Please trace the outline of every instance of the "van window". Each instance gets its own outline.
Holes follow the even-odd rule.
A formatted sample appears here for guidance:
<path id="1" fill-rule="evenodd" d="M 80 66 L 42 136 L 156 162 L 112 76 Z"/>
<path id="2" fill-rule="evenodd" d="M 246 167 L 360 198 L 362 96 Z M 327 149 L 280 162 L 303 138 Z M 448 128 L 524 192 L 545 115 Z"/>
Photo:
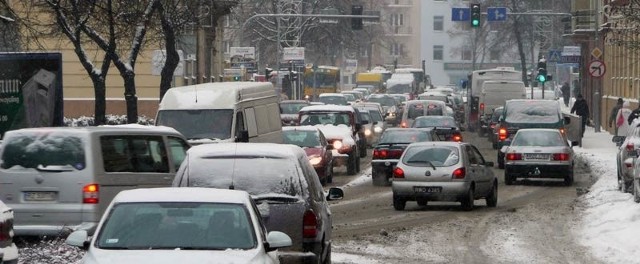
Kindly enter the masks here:
<path id="1" fill-rule="evenodd" d="M 240 111 L 236 113 L 236 119 L 235 132 L 235 136 L 236 138 L 240 138 L 241 134 L 240 135 L 241 131 L 242 131 L 246 130 L 243 113 Z"/>
<path id="2" fill-rule="evenodd" d="M 188 139 L 227 139 L 231 137 L 231 130 L 233 114 L 233 110 L 229 109 L 194 109 L 192 110 L 163 110 L 158 112 L 157 125 L 172 127 L 177 130 Z"/>
<path id="3" fill-rule="evenodd" d="M 281 120 L 279 112 L 279 105 L 276 103 L 272 104 L 269 104 L 267 107 L 270 128 L 271 128 L 270 132 L 277 131 L 281 130 L 282 126 L 281 125 Z"/>
<path id="4" fill-rule="evenodd" d="M 162 137 L 158 136 L 103 136 L 100 138 L 105 172 L 152 172 L 165 173 L 169 171 L 167 156 Z"/>
<path id="5" fill-rule="evenodd" d="M 258 125 L 257 130 L 259 134 L 264 134 L 270 132 L 268 116 L 267 110 L 266 106 L 262 105 L 258 106 L 255 106 L 255 109 L 256 121 Z"/>
<path id="6" fill-rule="evenodd" d="M 246 118 L 247 124 L 246 124 L 248 129 L 249 137 L 253 137 L 257 136 L 258 132 L 257 131 L 257 126 L 256 121 L 255 112 L 254 108 L 246 108 L 245 111 Z"/>
<path id="7" fill-rule="evenodd" d="M 174 163 L 174 166 L 176 169 L 179 168 L 186 155 L 186 151 L 188 150 L 189 146 L 188 144 L 181 139 L 172 137 L 169 137 L 168 140 L 171 153 L 171 156 Z"/>
<path id="8" fill-rule="evenodd" d="M 78 170 L 86 168 L 84 145 L 81 138 L 69 135 L 66 133 L 29 132 L 31 133 L 22 133 L 5 138 L 3 144 L 2 163 L 1 168 L 6 169 L 16 166 L 20 166 L 26 168 L 36 168 L 40 165 L 44 166 L 55 165 L 69 165 Z"/>

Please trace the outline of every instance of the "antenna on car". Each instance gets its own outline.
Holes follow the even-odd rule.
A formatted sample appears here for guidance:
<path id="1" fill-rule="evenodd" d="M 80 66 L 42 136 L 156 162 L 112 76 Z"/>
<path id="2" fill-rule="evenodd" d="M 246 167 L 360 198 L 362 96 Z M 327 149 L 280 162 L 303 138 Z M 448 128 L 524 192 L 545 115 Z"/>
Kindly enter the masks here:
<path id="1" fill-rule="evenodd" d="M 195 103 L 199 102 L 198 101 L 197 86 L 198 85 L 194 85 L 195 97 Z"/>
<path id="2" fill-rule="evenodd" d="M 234 182 L 235 168 L 237 156 L 237 144 L 239 143 L 235 143 L 234 157 L 233 161 L 232 170 L 231 179 L 231 183 L 229 187 L 230 190 L 234 190 L 235 189 Z"/>

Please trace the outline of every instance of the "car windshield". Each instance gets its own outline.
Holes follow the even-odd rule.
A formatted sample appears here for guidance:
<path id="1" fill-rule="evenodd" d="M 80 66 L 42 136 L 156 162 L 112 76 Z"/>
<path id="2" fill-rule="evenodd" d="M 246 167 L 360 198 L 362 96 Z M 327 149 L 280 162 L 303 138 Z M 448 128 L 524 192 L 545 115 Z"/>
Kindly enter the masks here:
<path id="1" fill-rule="evenodd" d="M 533 100 L 529 101 L 513 101 L 507 102 L 505 117 L 505 121 L 509 123 L 555 123 L 560 121 L 560 112 L 558 103 L 555 101 L 538 101 Z"/>
<path id="2" fill-rule="evenodd" d="M 503 109 L 501 108 L 499 108 L 495 110 L 492 115 L 492 122 L 498 122 L 500 118 L 501 118 L 503 113 Z"/>
<path id="3" fill-rule="evenodd" d="M 418 103 L 420 104 L 410 104 L 408 107 L 408 118 L 413 119 L 414 119 L 421 116 L 428 116 L 433 115 L 442 116 L 443 114 L 443 109 L 434 104 L 428 104 L 426 112 L 424 104 Z"/>
<path id="4" fill-rule="evenodd" d="M 81 138 L 70 135 L 66 132 L 48 132 L 40 131 L 38 132 L 21 132 L 10 136 L 4 139 L 3 144 L 1 168 L 6 169 L 18 166 L 25 168 L 36 168 L 54 165 L 61 166 L 69 166 L 82 171 L 86 166 L 84 144 Z"/>
<path id="5" fill-rule="evenodd" d="M 284 144 L 291 144 L 296 145 L 302 147 L 320 147 L 321 145 L 319 136 L 317 131 L 301 130 L 283 130 L 284 140 Z"/>
<path id="6" fill-rule="evenodd" d="M 416 119 L 412 126 L 413 127 L 419 128 L 430 127 L 454 127 L 456 126 L 454 118 L 449 116 L 423 116 L 425 117 L 420 117 Z"/>
<path id="7" fill-rule="evenodd" d="M 348 102 L 345 96 L 320 96 L 318 100 L 319 101 L 325 104 L 329 105 L 333 104 L 334 105 L 348 105 Z"/>
<path id="8" fill-rule="evenodd" d="M 355 95 L 347 93 L 343 93 L 343 96 L 347 99 L 345 100 L 352 102 L 350 101 L 355 101 L 356 99 Z"/>
<path id="9" fill-rule="evenodd" d="M 395 93 L 400 94 L 407 93 L 411 93 L 411 85 L 409 84 L 395 84 L 391 86 L 387 89 L 388 94 L 389 93 Z"/>
<path id="10" fill-rule="evenodd" d="M 428 132 L 422 131 L 406 129 L 400 130 L 388 130 L 383 133 L 380 140 L 379 144 L 391 144 L 404 143 L 408 144 L 409 143 L 427 141 L 432 141 Z"/>
<path id="11" fill-rule="evenodd" d="M 406 165 L 422 167 L 428 166 L 429 168 L 432 165 L 436 167 L 448 167 L 457 164 L 459 160 L 459 152 L 457 148 L 452 146 L 411 146 L 406 151 L 402 161 Z"/>
<path id="12" fill-rule="evenodd" d="M 200 159 L 190 161 L 188 172 L 189 186 L 198 187 L 210 187 L 227 189 L 232 188 L 246 191 L 252 195 L 270 195 L 274 194 L 287 197 L 307 197 L 308 194 L 304 191 L 306 184 L 303 177 L 299 177 L 299 172 L 296 163 L 288 159 L 262 155 L 248 156 L 207 156 Z"/>
<path id="13" fill-rule="evenodd" d="M 299 110 L 303 108 L 304 107 L 310 105 L 307 103 L 281 103 L 280 105 L 280 109 L 282 114 L 298 114 Z"/>
<path id="14" fill-rule="evenodd" d="M 396 105 L 395 99 L 393 99 L 393 97 L 388 96 L 385 96 L 381 97 L 369 97 L 368 100 L 370 102 L 379 103 L 383 106 L 391 107 Z"/>
<path id="15" fill-rule="evenodd" d="M 418 97 L 420 98 L 418 99 L 423 100 L 434 100 L 441 101 L 447 103 L 448 103 L 448 99 L 446 95 L 422 95 Z"/>
<path id="16" fill-rule="evenodd" d="M 244 205 L 240 204 L 201 202 L 147 202 L 143 203 L 125 203 L 115 204 L 108 214 L 95 242 L 95 247 L 107 250 L 151 250 L 155 249 L 212 250 L 243 249 L 251 249 L 257 246 L 256 234 L 249 213 Z"/>
<path id="17" fill-rule="evenodd" d="M 301 115 L 300 119 L 301 121 L 301 125 L 324 125 L 328 124 L 337 125 L 345 125 L 350 126 L 350 117 L 348 113 L 332 112 L 308 112 Z"/>
<path id="18" fill-rule="evenodd" d="M 195 109 L 193 110 L 162 110 L 158 112 L 157 125 L 172 127 L 184 135 L 187 139 L 227 139 L 231 137 L 231 128 L 233 116 L 233 110 L 229 109 Z"/>
<path id="19" fill-rule="evenodd" d="M 524 131 L 522 130 L 517 132 L 510 146 L 539 146 L 543 147 L 560 146 L 564 146 L 566 145 L 559 131 Z"/>

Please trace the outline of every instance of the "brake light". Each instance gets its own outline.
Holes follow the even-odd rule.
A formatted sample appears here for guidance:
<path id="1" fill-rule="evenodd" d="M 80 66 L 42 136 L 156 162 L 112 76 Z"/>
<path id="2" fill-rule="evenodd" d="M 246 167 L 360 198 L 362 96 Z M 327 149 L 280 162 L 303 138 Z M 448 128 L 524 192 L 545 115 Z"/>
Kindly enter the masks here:
<path id="1" fill-rule="evenodd" d="M 388 155 L 388 151 L 385 149 L 375 149 L 373 153 L 373 158 L 376 159 L 386 159 Z"/>
<path id="2" fill-rule="evenodd" d="M 565 161 L 569 160 L 570 156 L 568 153 L 554 153 L 553 156 L 553 160 L 561 161 Z"/>
<path id="3" fill-rule="evenodd" d="M 518 153 L 507 153 L 506 156 L 506 160 L 522 160 L 522 154 Z"/>
<path id="4" fill-rule="evenodd" d="M 408 126 L 407 122 L 406 121 L 402 121 L 401 123 L 401 127 L 403 128 L 407 128 Z"/>
<path id="5" fill-rule="evenodd" d="M 403 150 L 398 149 L 388 150 L 388 158 L 395 159 L 400 158 L 402 156 L 403 152 Z"/>
<path id="6" fill-rule="evenodd" d="M 83 187 L 83 203 L 88 204 L 98 204 L 99 202 L 99 185 L 97 184 L 88 184 Z"/>
<path id="7" fill-rule="evenodd" d="M 306 238 L 314 238 L 316 237 L 318 232 L 317 229 L 317 219 L 316 215 L 313 211 L 309 210 L 304 213 L 303 220 L 303 237 Z"/>
<path id="8" fill-rule="evenodd" d="M 397 167 L 393 170 L 393 177 L 396 178 L 404 178 L 404 172 L 401 168 Z"/>
<path id="9" fill-rule="evenodd" d="M 500 128 L 499 131 L 499 139 L 502 140 L 506 140 L 508 136 L 508 133 L 506 129 L 504 128 Z"/>
<path id="10" fill-rule="evenodd" d="M 627 151 L 633 151 L 634 149 L 634 144 L 630 142 L 630 144 L 629 142 L 626 146 Z"/>
<path id="11" fill-rule="evenodd" d="M 484 103 L 481 103 L 479 107 L 480 111 L 484 111 L 485 106 Z"/>
<path id="12" fill-rule="evenodd" d="M 560 130 L 561 134 L 565 134 L 565 129 L 563 128 L 558 129 Z"/>
<path id="13" fill-rule="evenodd" d="M 464 167 L 460 168 L 459 168 L 453 171 L 452 176 L 452 178 L 457 179 L 464 179 L 465 175 L 466 175 L 466 171 Z"/>
<path id="14" fill-rule="evenodd" d="M 453 136 L 452 139 L 453 141 L 457 142 L 461 142 L 462 140 L 462 136 L 458 134 L 457 134 Z"/>

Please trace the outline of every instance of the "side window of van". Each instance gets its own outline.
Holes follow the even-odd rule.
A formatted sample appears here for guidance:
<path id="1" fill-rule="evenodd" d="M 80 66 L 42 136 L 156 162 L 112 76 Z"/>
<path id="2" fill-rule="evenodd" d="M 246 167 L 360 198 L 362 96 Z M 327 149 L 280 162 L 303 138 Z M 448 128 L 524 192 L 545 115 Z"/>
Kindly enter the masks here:
<path id="1" fill-rule="evenodd" d="M 268 114 L 267 107 L 263 105 L 259 105 L 261 106 L 255 106 L 255 111 L 257 126 L 258 133 L 263 134 L 270 132 Z"/>
<path id="2" fill-rule="evenodd" d="M 169 172 L 168 160 L 162 137 L 158 136 L 104 136 L 100 138 L 105 172 Z"/>
<path id="3" fill-rule="evenodd" d="M 268 113 L 269 117 L 269 122 L 271 130 L 271 132 L 281 130 L 281 121 L 279 113 L 279 108 L 278 104 L 274 103 L 267 106 Z"/>
<path id="4" fill-rule="evenodd" d="M 241 131 L 247 130 L 245 125 L 244 116 L 242 111 L 240 111 L 236 113 L 235 135 L 236 138 L 239 138 L 241 135 Z"/>
<path id="5" fill-rule="evenodd" d="M 169 148 L 171 153 L 172 160 L 176 169 L 177 170 L 180 166 L 186 155 L 186 151 L 188 150 L 189 146 L 185 141 L 179 138 L 169 137 L 168 140 L 169 144 Z"/>
<path id="6" fill-rule="evenodd" d="M 257 129 L 255 112 L 254 108 L 246 108 L 245 111 L 246 123 L 249 136 L 249 137 L 253 137 L 257 136 Z"/>

